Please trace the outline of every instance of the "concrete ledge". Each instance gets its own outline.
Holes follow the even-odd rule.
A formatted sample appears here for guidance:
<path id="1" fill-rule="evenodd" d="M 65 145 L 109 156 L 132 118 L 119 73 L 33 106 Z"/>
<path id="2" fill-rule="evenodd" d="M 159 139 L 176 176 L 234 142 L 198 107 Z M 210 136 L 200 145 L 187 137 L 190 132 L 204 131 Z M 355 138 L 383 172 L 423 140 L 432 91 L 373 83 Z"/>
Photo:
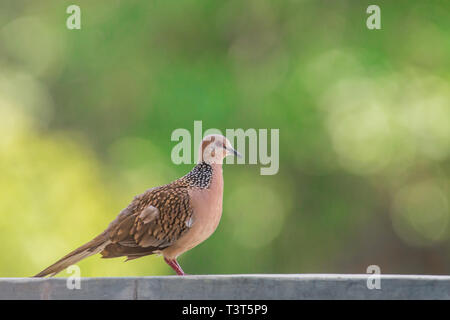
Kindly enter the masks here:
<path id="1" fill-rule="evenodd" d="M 107 278 L 81 278 L 81 289 L 68 290 L 66 278 L 37 279 L 33 278 L 0 278 L 0 299 L 52 299 L 56 300 L 75 299 L 123 299 L 127 300 L 144 299 L 178 299 L 201 300 L 216 299 L 220 300 L 289 299 L 450 299 L 450 276 L 396 275 L 382 275 L 380 281 L 381 289 L 368 289 L 367 285 L 368 275 L 346 275 L 309 274 L 303 275 L 200 275 L 180 277 L 176 276 Z"/>

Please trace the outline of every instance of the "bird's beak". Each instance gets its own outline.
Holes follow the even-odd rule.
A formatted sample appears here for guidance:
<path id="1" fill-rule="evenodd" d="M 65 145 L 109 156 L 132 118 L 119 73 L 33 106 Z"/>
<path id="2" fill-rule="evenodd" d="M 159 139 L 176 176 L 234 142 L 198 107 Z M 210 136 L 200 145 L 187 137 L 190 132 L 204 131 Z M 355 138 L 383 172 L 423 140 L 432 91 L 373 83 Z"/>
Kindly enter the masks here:
<path id="1" fill-rule="evenodd" d="M 230 154 L 231 154 L 239 158 L 242 158 L 242 155 L 234 149 L 230 147 L 226 147 L 226 150 L 230 152 Z"/>

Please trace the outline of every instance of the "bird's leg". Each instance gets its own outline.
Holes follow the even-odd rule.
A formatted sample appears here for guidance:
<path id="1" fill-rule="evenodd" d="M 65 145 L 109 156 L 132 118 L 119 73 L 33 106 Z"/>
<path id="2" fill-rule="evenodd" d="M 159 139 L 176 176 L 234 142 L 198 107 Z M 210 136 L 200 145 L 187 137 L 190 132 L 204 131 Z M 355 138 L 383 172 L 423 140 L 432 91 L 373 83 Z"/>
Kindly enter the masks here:
<path id="1" fill-rule="evenodd" d="M 184 276 L 185 274 L 181 267 L 178 263 L 176 259 L 173 259 L 171 260 L 164 257 L 165 262 L 178 274 L 176 275 L 180 275 Z"/>

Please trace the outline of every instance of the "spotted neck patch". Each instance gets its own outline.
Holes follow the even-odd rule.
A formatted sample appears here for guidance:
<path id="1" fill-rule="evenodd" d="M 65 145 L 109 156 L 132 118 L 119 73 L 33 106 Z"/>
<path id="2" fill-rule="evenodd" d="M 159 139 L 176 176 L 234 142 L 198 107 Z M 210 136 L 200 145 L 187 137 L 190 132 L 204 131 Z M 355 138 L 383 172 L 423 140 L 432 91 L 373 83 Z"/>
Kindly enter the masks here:
<path id="1" fill-rule="evenodd" d="M 211 182 L 212 176 L 212 172 L 213 170 L 210 164 L 205 163 L 207 162 L 202 162 L 198 164 L 188 173 L 188 174 L 183 177 L 186 182 L 188 182 L 189 186 L 194 187 L 205 189 L 203 188 L 209 188 Z"/>

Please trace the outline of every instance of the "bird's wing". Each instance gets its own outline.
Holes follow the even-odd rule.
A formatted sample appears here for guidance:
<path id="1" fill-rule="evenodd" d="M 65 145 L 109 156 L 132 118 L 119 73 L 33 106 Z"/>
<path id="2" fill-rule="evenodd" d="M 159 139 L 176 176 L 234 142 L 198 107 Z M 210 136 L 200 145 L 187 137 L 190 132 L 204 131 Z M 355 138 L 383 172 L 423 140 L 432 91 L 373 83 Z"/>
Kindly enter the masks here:
<path id="1" fill-rule="evenodd" d="M 168 185 L 152 189 L 136 197 L 128 207 L 124 209 L 110 225 L 106 231 L 112 244 L 120 245 L 120 255 L 134 254 L 140 252 L 154 251 L 161 250 L 171 245 L 185 233 L 192 225 L 192 213 L 193 213 L 187 188 L 183 186 Z M 106 247 L 104 257 L 108 254 L 108 247 Z"/>

